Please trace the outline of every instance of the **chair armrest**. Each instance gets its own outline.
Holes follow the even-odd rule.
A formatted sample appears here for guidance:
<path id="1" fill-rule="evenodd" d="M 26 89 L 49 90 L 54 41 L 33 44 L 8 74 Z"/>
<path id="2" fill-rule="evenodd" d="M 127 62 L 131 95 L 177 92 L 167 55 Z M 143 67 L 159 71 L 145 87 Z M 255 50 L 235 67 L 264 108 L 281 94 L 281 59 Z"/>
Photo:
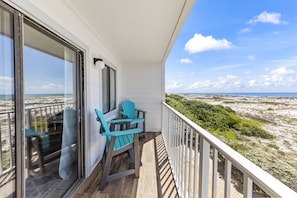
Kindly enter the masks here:
<path id="1" fill-rule="evenodd" d="M 41 132 L 37 132 L 33 131 L 30 129 L 25 129 L 25 136 L 28 137 L 35 137 L 43 135 L 43 133 Z"/>
<path id="2" fill-rule="evenodd" d="M 136 109 L 136 111 L 144 113 L 146 113 L 148 112 L 140 109 Z"/>
<path id="3" fill-rule="evenodd" d="M 128 135 L 132 134 L 141 133 L 142 131 L 142 129 L 140 128 L 135 128 L 131 129 L 122 131 L 112 131 L 111 133 L 107 133 L 105 132 L 101 133 L 101 135 L 106 136 L 112 136 L 110 137 L 116 136 L 114 137 L 119 136 Z"/>
<path id="4" fill-rule="evenodd" d="M 131 119 L 115 119 L 113 120 L 107 121 L 107 124 L 120 124 L 129 123 L 133 120 Z"/>

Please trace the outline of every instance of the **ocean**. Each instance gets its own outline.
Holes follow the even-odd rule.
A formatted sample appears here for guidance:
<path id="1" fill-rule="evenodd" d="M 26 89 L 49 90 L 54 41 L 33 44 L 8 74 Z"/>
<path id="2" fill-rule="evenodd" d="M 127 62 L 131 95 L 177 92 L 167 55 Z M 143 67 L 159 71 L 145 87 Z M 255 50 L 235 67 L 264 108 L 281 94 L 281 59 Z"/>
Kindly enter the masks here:
<path id="1" fill-rule="evenodd" d="M 201 93 L 180 93 L 183 94 L 189 94 L 208 95 L 218 95 L 237 96 L 242 96 L 261 97 L 277 97 L 296 98 L 297 96 L 297 92 L 235 92 L 227 93 L 221 92 L 223 93 L 217 92 L 205 92 Z M 64 94 L 27 94 L 26 93 L 25 98 L 29 98 L 48 97 L 55 97 L 64 96 Z M 11 99 L 12 97 L 12 95 L 6 95 L 0 94 L 0 100 L 6 99 Z M 67 96 L 72 96 L 72 94 L 67 94 Z"/>
<path id="2" fill-rule="evenodd" d="M 33 98 L 48 97 L 57 97 L 64 96 L 64 94 L 25 94 L 25 98 Z M 8 100 L 9 98 L 9 100 L 13 98 L 13 95 L 1 94 L 0 95 L 0 100 L 4 100 L 2 99 Z M 66 94 L 66 96 L 72 96 L 72 94 Z"/>
<path id="3" fill-rule="evenodd" d="M 292 98 L 296 98 L 297 96 L 297 92 L 235 92 L 233 93 L 186 93 L 189 94 L 208 95 L 217 95 L 234 96 L 242 96 L 259 97 L 279 97 Z"/>

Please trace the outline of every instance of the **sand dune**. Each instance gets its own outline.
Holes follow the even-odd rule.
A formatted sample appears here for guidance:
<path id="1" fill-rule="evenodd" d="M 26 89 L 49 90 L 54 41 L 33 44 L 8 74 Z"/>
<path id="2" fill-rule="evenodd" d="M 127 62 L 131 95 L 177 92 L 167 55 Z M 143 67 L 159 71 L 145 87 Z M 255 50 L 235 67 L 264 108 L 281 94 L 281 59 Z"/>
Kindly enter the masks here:
<path id="1" fill-rule="evenodd" d="M 252 156 L 259 157 L 264 157 L 263 162 L 268 164 L 262 164 L 265 170 L 279 179 L 294 190 L 297 191 L 297 185 L 296 181 L 297 177 L 297 98 L 271 97 L 252 97 L 240 96 L 218 95 L 207 95 L 185 94 L 183 96 L 188 99 L 198 100 L 212 104 L 227 106 L 233 109 L 240 116 L 244 118 L 256 120 L 264 123 L 263 129 L 269 132 L 275 136 L 275 138 L 271 140 L 249 137 L 252 142 L 257 145 L 252 152 Z"/>

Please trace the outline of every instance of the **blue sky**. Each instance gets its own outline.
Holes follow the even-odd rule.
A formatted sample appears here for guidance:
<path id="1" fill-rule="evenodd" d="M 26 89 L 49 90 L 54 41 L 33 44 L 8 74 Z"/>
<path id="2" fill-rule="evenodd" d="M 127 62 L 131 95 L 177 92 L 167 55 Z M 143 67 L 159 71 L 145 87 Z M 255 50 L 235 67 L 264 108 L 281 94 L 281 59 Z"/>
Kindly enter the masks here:
<path id="1" fill-rule="evenodd" d="M 239 0 L 197 0 L 166 62 L 166 92 L 171 93 L 219 92 L 297 92 L 297 0 L 251 0 L 247 1 Z"/>

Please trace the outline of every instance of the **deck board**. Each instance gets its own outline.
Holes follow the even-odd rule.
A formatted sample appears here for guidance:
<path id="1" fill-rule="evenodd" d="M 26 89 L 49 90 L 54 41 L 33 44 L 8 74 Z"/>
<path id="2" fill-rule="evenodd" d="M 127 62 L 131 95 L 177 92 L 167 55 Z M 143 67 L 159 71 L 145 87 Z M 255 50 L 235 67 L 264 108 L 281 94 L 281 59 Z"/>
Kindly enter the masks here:
<path id="1" fill-rule="evenodd" d="M 142 163 L 140 170 L 140 177 L 136 178 L 132 175 L 108 182 L 107 186 L 103 191 L 99 191 L 98 188 L 102 173 L 102 166 L 100 162 L 87 179 L 83 182 L 76 194 L 74 198 L 83 198 L 87 197 L 96 198 L 116 198 L 120 197 L 127 198 L 131 198 L 138 197 L 136 198 L 157 197 L 178 197 L 177 192 L 169 165 L 166 151 L 162 137 L 160 133 L 146 132 L 146 137 L 143 141 L 142 155 L 141 159 Z M 112 172 L 124 169 L 133 164 L 127 153 L 114 158 L 112 165 Z M 162 175 L 166 173 L 166 177 Z"/>

